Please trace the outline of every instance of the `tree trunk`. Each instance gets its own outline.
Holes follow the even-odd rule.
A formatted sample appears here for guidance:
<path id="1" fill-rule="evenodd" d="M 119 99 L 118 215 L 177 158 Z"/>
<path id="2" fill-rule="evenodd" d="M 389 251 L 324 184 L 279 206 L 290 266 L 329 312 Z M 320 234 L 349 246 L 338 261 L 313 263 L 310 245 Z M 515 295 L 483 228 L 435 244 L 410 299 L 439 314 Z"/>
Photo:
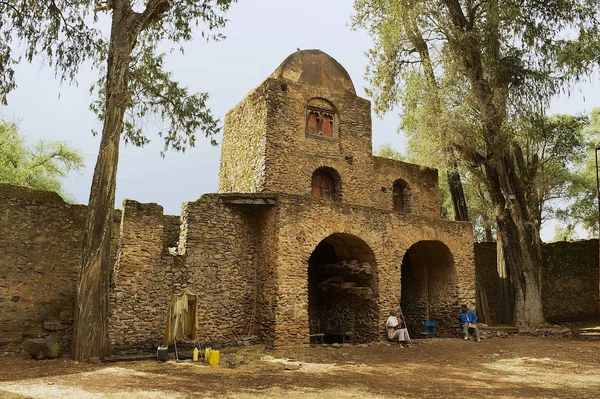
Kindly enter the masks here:
<path id="1" fill-rule="evenodd" d="M 453 205 L 455 220 L 460 221 L 469 221 L 468 212 L 465 196 L 461 179 L 458 171 L 456 161 L 447 169 L 447 179 Z"/>
<path id="2" fill-rule="evenodd" d="M 511 282 L 509 272 L 506 266 L 501 236 L 498 236 L 496 241 L 497 251 L 497 269 L 500 280 L 500 324 L 513 325 L 514 321 L 514 288 Z"/>
<path id="3" fill-rule="evenodd" d="M 515 325 L 523 330 L 542 326 L 546 324 L 543 314 L 541 291 L 541 271 L 542 267 L 541 248 L 541 242 L 535 221 L 530 220 L 526 201 L 519 187 L 521 186 L 514 173 L 513 159 L 507 154 L 494 170 L 486 164 L 486 170 L 488 177 L 496 188 L 490 193 L 496 210 L 497 232 L 498 241 L 501 245 L 502 257 L 514 291 L 514 305 L 513 320 Z"/>
<path id="4" fill-rule="evenodd" d="M 113 14 L 108 59 L 106 86 L 106 107 L 101 142 L 90 193 L 86 226 L 84 234 L 81 267 L 79 275 L 72 342 L 72 356 L 74 360 L 84 361 L 94 357 L 102 358 L 109 354 L 108 321 L 108 304 L 109 284 L 113 265 L 110 264 L 110 246 L 120 139 L 123 128 L 124 115 L 129 101 L 128 82 L 129 65 L 136 37 L 131 22 L 131 12 L 122 6 L 114 9 Z"/>

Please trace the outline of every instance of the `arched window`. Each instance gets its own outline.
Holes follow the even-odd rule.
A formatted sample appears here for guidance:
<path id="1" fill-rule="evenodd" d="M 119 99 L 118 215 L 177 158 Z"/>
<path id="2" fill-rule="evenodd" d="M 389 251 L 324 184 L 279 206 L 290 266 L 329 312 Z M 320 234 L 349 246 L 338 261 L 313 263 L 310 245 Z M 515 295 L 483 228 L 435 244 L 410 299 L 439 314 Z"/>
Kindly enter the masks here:
<path id="1" fill-rule="evenodd" d="M 335 137 L 336 125 L 336 120 L 334 107 L 326 100 L 318 98 L 314 98 L 309 101 L 307 105 L 307 114 L 306 134 L 309 136 L 314 136 Z"/>
<path id="2" fill-rule="evenodd" d="M 339 175 L 333 168 L 323 167 L 318 169 L 313 173 L 311 183 L 311 196 L 317 197 L 329 200 L 340 200 L 340 180 Z"/>
<path id="3" fill-rule="evenodd" d="M 395 212 L 410 213 L 409 193 L 410 194 L 408 185 L 403 179 L 399 179 L 394 182 L 393 187 L 392 193 L 393 197 L 393 209 Z"/>

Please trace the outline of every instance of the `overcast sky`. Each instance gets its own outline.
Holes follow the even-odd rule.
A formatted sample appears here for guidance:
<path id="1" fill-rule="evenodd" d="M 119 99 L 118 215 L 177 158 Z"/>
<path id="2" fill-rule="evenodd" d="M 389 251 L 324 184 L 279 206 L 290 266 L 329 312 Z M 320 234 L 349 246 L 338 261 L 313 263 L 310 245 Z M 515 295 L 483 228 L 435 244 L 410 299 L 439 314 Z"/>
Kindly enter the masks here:
<path id="1" fill-rule="evenodd" d="M 199 38 L 184 45 L 185 55 L 177 53 L 170 56 L 168 66 L 176 78 L 194 91 L 210 93 L 209 105 L 215 115 L 223 120 L 225 113 L 239 102 L 245 94 L 258 85 L 273 72 L 286 57 L 297 49 L 319 49 L 329 54 L 344 66 L 352 78 L 359 96 L 366 98 L 364 75 L 367 60 L 364 54 L 373 44 L 365 31 L 354 32 L 348 27 L 354 0 L 239 0 L 228 13 L 229 22 L 223 33 L 228 37 L 224 42 L 208 43 Z M 79 173 L 72 173 L 64 182 L 65 189 L 74 195 L 78 203 L 87 203 L 92 176 L 100 139 L 91 135 L 92 128 L 100 130 L 101 126 L 88 108 L 91 99 L 88 90 L 97 77 L 96 72 L 85 68 L 79 73 L 79 87 L 60 86 L 54 77 L 54 71 L 35 62 L 31 64 L 22 64 L 16 69 L 17 89 L 8 96 L 9 106 L 0 108 L 2 119 L 19 121 L 20 130 L 30 144 L 40 139 L 65 141 L 82 152 L 87 167 Z M 122 145 L 117 180 L 116 207 L 120 207 L 124 197 L 142 202 L 155 202 L 163 206 L 166 214 L 179 214 L 182 202 L 194 200 L 204 193 L 215 192 L 217 187 L 220 147 L 212 147 L 203 137 L 198 137 L 197 145 L 183 154 L 169 151 L 164 160 L 160 156 L 161 144 L 158 138 L 149 132 L 152 143 L 142 149 Z M 588 112 L 600 104 L 598 75 L 593 80 L 580 85 L 572 93 L 553 102 L 550 112 L 573 113 Z M 389 113 L 382 121 L 373 115 L 373 148 L 388 143 L 401 151 L 405 140 L 396 133 L 400 118 L 397 111 Z"/>

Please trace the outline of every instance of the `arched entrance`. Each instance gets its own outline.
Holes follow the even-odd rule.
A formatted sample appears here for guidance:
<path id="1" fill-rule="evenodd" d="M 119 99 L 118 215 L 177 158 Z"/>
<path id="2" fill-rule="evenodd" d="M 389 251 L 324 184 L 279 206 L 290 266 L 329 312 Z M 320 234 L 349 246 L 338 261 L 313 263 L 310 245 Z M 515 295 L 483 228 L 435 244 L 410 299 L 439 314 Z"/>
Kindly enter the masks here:
<path id="1" fill-rule="evenodd" d="M 377 300 L 378 294 L 375 256 L 369 246 L 359 238 L 348 234 L 337 233 L 329 236 L 319 243 L 311 255 L 308 262 L 308 293 L 309 301 L 308 312 L 310 321 L 319 320 L 327 342 L 342 342 L 342 333 L 349 333 L 346 338 L 351 337 L 354 342 L 366 342 L 378 339 L 378 315 Z"/>
<path id="2" fill-rule="evenodd" d="M 436 335 L 446 336 L 451 335 L 458 323 L 458 292 L 456 271 L 452 254 L 446 245 L 439 241 L 420 241 L 411 246 L 406 253 L 403 259 L 401 271 L 401 304 L 410 334 L 416 337 L 423 330 L 425 321 L 435 321 L 438 325 L 438 331 Z"/>

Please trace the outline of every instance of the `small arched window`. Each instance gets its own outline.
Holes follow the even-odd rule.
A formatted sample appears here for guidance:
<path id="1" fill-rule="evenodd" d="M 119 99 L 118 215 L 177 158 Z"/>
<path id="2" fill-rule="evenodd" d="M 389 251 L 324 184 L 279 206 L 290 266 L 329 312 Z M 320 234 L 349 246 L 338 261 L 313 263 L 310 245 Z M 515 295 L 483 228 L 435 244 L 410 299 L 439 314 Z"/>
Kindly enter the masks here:
<path id="1" fill-rule="evenodd" d="M 399 179 L 394 182 L 393 187 L 392 193 L 393 197 L 393 208 L 394 212 L 409 213 L 410 211 L 410 205 L 409 201 L 410 193 L 408 184 L 402 179 Z"/>
<path id="2" fill-rule="evenodd" d="M 314 98 L 309 101 L 307 105 L 306 118 L 307 118 L 306 129 L 306 135 L 311 136 L 321 136 L 333 138 L 335 136 L 336 126 L 336 120 L 334 108 L 328 101 L 318 98 Z"/>
<path id="3" fill-rule="evenodd" d="M 313 173 L 311 181 L 311 194 L 312 196 L 329 200 L 340 200 L 340 180 L 339 175 L 333 168 L 323 167 L 318 169 Z"/>

